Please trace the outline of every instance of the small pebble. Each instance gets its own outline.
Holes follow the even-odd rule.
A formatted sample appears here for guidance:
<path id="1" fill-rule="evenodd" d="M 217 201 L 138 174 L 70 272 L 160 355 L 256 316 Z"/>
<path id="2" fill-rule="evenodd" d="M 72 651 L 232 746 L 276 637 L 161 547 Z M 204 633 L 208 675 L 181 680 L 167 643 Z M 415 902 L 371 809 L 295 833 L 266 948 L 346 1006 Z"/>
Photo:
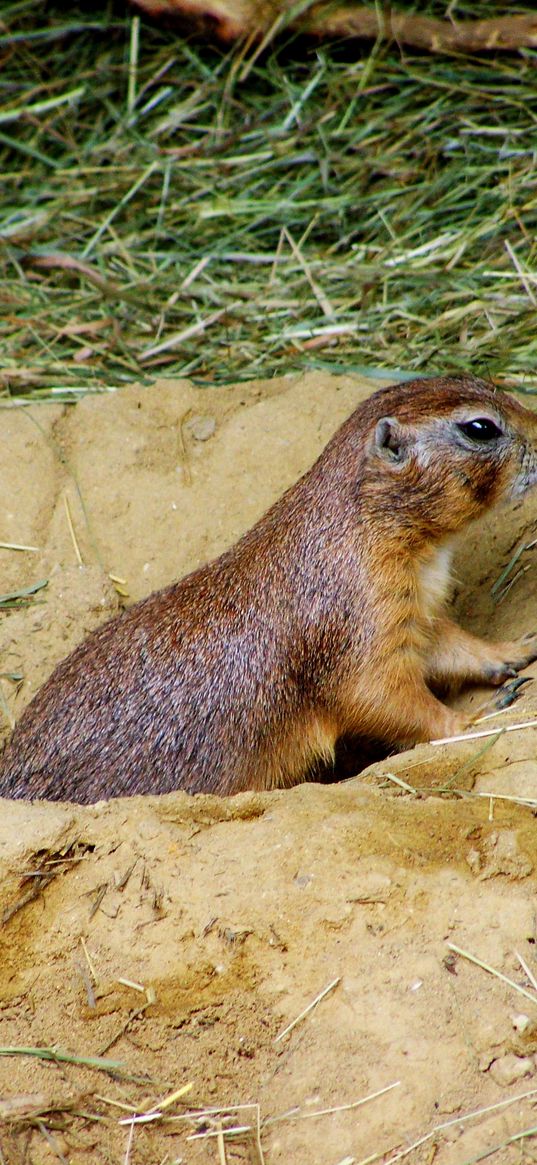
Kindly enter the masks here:
<path id="1" fill-rule="evenodd" d="M 490 1070 L 490 1074 L 497 1084 L 504 1086 L 513 1084 L 525 1076 L 530 1075 L 535 1071 L 533 1060 L 529 1057 L 519 1057 L 510 1053 L 492 1062 Z"/>
<path id="2" fill-rule="evenodd" d="M 214 416 L 206 415 L 195 415 L 190 419 L 185 427 L 190 434 L 198 441 L 207 441 L 214 435 L 216 428 L 216 420 Z"/>
<path id="3" fill-rule="evenodd" d="M 522 1033 L 527 1029 L 530 1023 L 530 1020 L 528 1016 L 522 1013 L 513 1016 L 512 1021 L 513 1027 L 517 1032 Z"/>

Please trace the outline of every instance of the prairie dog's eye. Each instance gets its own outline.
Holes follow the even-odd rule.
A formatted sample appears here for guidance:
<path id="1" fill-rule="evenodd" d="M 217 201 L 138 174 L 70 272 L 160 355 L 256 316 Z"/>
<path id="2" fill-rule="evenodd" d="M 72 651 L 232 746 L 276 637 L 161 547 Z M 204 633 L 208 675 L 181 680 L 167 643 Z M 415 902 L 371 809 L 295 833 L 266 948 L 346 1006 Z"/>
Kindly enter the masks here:
<path id="1" fill-rule="evenodd" d="M 465 436 L 477 442 L 486 443 L 494 441 L 503 435 L 501 430 L 493 421 L 488 418 L 477 418 L 470 421 L 457 423 L 457 426 Z"/>

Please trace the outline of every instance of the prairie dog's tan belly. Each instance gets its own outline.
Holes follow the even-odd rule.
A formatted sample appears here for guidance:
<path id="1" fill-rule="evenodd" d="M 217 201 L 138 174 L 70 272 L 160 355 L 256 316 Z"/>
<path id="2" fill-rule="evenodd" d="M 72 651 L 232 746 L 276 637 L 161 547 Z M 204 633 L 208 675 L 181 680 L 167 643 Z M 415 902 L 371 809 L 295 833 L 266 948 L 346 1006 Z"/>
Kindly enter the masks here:
<path id="1" fill-rule="evenodd" d="M 450 540 L 437 548 L 433 549 L 425 560 L 418 565 L 418 583 L 421 613 L 428 620 L 433 620 L 443 608 L 449 595 L 451 584 L 451 572 L 454 549 L 454 542 Z"/>

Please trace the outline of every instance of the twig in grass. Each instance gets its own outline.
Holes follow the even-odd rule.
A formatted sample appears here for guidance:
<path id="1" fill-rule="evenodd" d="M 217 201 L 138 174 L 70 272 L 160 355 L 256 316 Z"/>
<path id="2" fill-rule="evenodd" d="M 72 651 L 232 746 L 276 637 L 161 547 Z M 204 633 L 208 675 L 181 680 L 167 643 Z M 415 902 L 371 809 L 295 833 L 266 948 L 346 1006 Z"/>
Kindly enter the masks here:
<path id="1" fill-rule="evenodd" d="M 526 293 L 531 302 L 533 307 L 537 307 L 537 300 L 531 286 L 531 276 L 528 276 L 524 271 L 517 256 L 507 238 L 504 242 L 505 248 L 511 259 Z"/>
<path id="2" fill-rule="evenodd" d="M 303 107 L 322 79 L 326 67 L 325 63 L 321 63 L 321 67 L 313 73 L 309 81 L 305 86 L 289 112 L 285 118 L 282 127 L 282 132 L 287 132 L 294 123 L 298 123 L 299 115 Z"/>
<path id="3" fill-rule="evenodd" d="M 284 234 L 296 259 L 303 271 L 314 295 L 318 302 L 325 316 L 333 318 L 334 314 L 334 310 L 330 302 L 322 289 L 313 278 L 311 271 L 302 254 L 299 248 L 295 242 L 288 228 L 284 227 Z"/>
<path id="4" fill-rule="evenodd" d="M 72 105 L 84 95 L 85 91 L 85 86 L 80 86 L 75 89 L 59 96 L 47 99 L 9 110 L 0 113 L 0 125 L 9 124 L 16 121 L 30 117 L 36 117 L 44 113 L 48 113 L 63 105 L 67 104 Z"/>
<path id="5" fill-rule="evenodd" d="M 131 186 L 117 204 L 111 210 L 87 244 L 82 253 L 82 258 L 86 259 L 94 249 L 97 243 L 108 227 L 120 211 L 131 201 L 134 196 L 159 167 L 160 163 L 154 160 Z"/>
<path id="6" fill-rule="evenodd" d="M 521 986 L 504 974 L 470 953 L 459 947 L 455 944 L 448 942 L 447 945 L 450 950 L 471 962 L 508 985 L 536 1005 L 537 1005 L 537 994 L 529 991 Z"/>
<path id="7" fill-rule="evenodd" d="M 294 1020 L 283 1029 L 275 1038 L 274 1043 L 278 1042 L 286 1035 L 314 1009 L 320 1001 L 326 997 L 341 981 L 341 977 L 339 975 L 327 985 Z"/>
<path id="8" fill-rule="evenodd" d="M 171 336 L 157 345 L 151 346 L 140 353 L 140 360 L 144 361 L 171 349 L 179 346 L 189 339 L 202 333 L 225 314 L 239 306 L 240 300 L 235 302 L 222 308 L 208 316 L 199 320 L 182 331 Z"/>
<path id="9" fill-rule="evenodd" d="M 504 51 L 524 47 L 534 47 L 537 43 L 537 26 L 534 18 L 527 14 L 502 14 L 486 19 L 467 20 L 442 19 L 412 11 L 346 4 L 332 10 L 314 7 L 311 16 L 307 15 L 301 25 L 301 29 L 318 36 L 381 39 L 428 50 L 436 54 L 447 53 L 480 53 L 496 50 Z"/>
<path id="10" fill-rule="evenodd" d="M 274 18 L 271 24 L 259 39 L 258 29 L 252 30 L 252 37 L 249 43 L 255 45 L 254 51 L 251 57 L 246 60 L 239 75 L 239 82 L 244 83 L 249 76 L 256 63 L 272 42 L 278 33 L 284 26 L 286 22 L 286 13 L 279 11 Z M 309 6 L 311 0 L 306 0 L 304 7 Z M 242 33 L 247 35 L 250 30 L 244 29 Z"/>
<path id="11" fill-rule="evenodd" d="M 144 292 L 143 284 L 138 284 L 134 287 L 122 287 L 117 282 L 102 275 L 96 268 L 72 255 L 52 252 L 42 255 L 29 254 L 28 260 L 32 266 L 44 269 L 58 269 L 79 274 L 102 292 L 107 298 L 123 300 L 137 304 L 141 299 Z M 66 336 L 73 335 L 72 324 L 70 331 L 68 323 L 57 334 Z M 102 328 L 106 324 L 101 321 L 94 321 L 93 331 L 97 322 Z"/>
<path id="12" fill-rule="evenodd" d="M 127 104 L 127 113 L 129 118 L 132 116 L 136 102 L 137 71 L 138 67 L 139 45 L 140 17 L 136 14 L 131 21 L 131 31 L 129 51 L 128 81 Z"/>
<path id="13" fill-rule="evenodd" d="M 212 256 L 207 254 L 202 256 L 182 281 L 180 286 L 182 291 L 185 291 L 197 278 L 208 265 L 211 261 Z"/>

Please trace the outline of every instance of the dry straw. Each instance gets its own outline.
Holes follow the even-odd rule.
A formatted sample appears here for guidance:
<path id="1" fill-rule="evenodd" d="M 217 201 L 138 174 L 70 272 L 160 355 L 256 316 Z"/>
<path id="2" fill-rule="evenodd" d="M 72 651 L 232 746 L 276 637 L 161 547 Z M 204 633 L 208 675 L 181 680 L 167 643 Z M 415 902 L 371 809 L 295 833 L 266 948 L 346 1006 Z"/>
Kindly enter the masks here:
<path id="1" fill-rule="evenodd" d="M 31 2 L 4 6 L 0 147 L 4 194 L 0 205 L 1 386 L 6 404 L 17 394 L 62 399 L 165 373 L 219 383 L 309 368 L 409 374 L 470 367 L 488 374 L 515 373 L 527 390 L 537 348 L 534 322 L 537 293 L 537 191 L 534 156 L 537 109 L 533 52 L 431 57 L 387 44 L 301 42 L 298 51 L 278 20 L 263 43 L 221 49 L 149 25 L 132 11 L 100 6 L 94 12 Z M 503 14 L 505 5 L 472 5 L 472 16 Z"/>

